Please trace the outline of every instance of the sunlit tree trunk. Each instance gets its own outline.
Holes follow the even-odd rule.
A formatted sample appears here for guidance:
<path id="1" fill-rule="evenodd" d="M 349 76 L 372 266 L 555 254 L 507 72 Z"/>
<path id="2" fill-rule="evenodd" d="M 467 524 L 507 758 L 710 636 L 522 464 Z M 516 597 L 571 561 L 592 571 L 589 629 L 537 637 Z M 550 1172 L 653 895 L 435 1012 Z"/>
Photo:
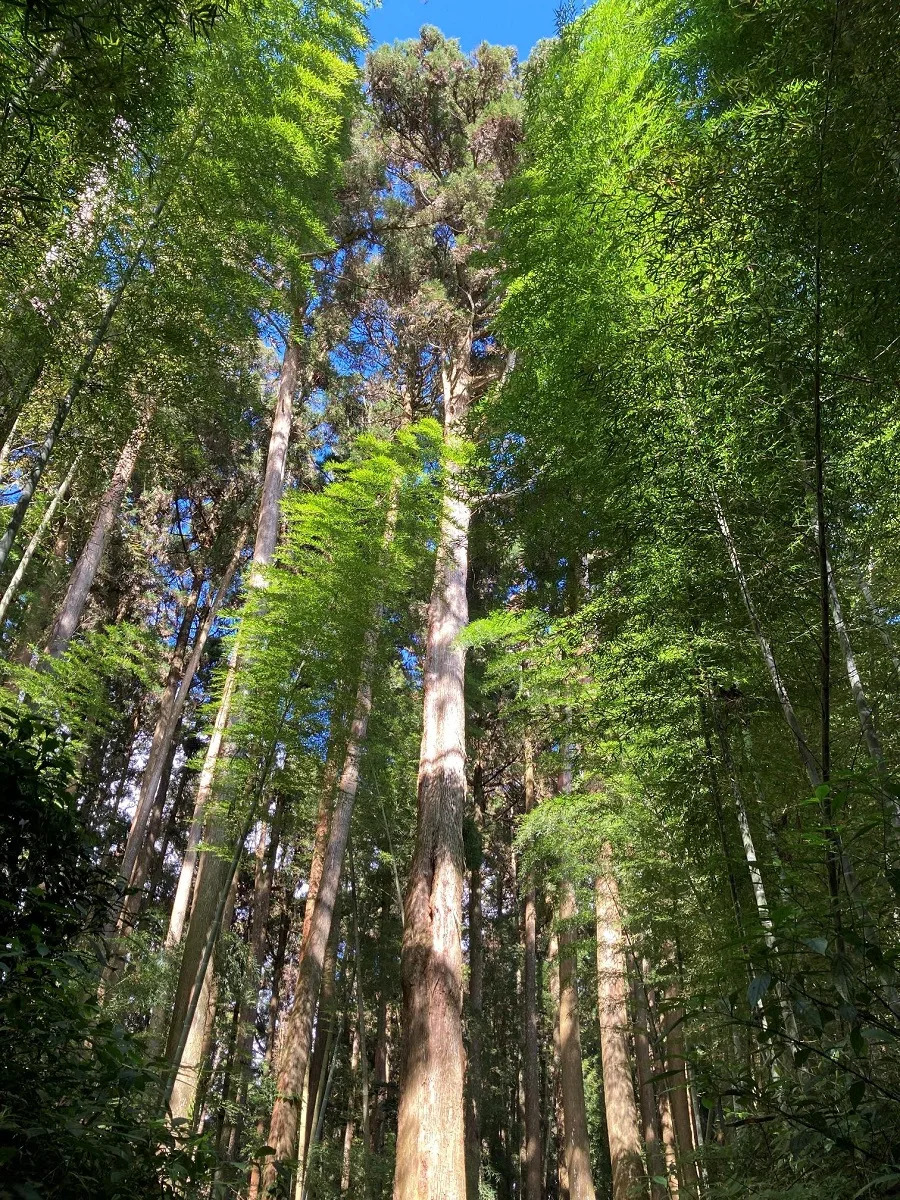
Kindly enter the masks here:
<path id="1" fill-rule="evenodd" d="M 604 1100 L 612 1170 L 613 1200 L 627 1200 L 645 1181 L 642 1162 L 637 1110 L 628 1047 L 627 976 L 618 887 L 613 868 L 611 847 L 607 844 L 602 848 L 595 883 L 598 1001 Z"/>
<path id="2" fill-rule="evenodd" d="M 405 899 L 405 920 L 401 967 L 403 997 L 400 1084 L 394 1200 L 463 1200 L 466 1193 L 464 1095 L 464 1055 L 462 1031 L 463 954 L 461 945 L 463 856 L 462 827 L 466 791 L 464 674 L 465 652 L 457 640 L 468 621 L 467 581 L 470 508 L 462 494 L 460 473 L 449 468 L 434 582 L 430 601 L 424 673 L 423 726 L 419 768 L 416 842 Z M 456 432 L 468 406 L 471 330 L 444 372 L 445 427 L 449 436 Z"/>

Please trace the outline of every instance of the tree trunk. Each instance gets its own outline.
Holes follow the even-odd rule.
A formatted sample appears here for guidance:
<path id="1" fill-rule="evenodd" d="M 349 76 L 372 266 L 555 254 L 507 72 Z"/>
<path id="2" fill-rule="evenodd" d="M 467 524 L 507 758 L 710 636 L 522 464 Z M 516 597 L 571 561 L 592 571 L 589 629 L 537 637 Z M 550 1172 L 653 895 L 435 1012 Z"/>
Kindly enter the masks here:
<path id="1" fill-rule="evenodd" d="M 403 1000 L 402 1043 L 394 1200 L 462 1200 L 466 1193 L 464 1095 L 464 1054 L 462 1032 L 462 828 L 466 789 L 464 672 L 466 652 L 457 641 L 468 620 L 467 592 L 469 506 L 463 497 L 460 473 L 449 467 L 434 583 L 430 602 L 424 673 L 423 725 L 418 782 L 417 835 L 406 895 L 401 971 Z M 454 435 L 468 405 L 471 330 L 458 348 L 453 373 L 444 370 L 445 430 Z"/>
<path id="2" fill-rule="evenodd" d="M 633 1035 L 642 1132 L 650 1181 L 651 1200 L 666 1200 L 667 1188 L 657 1181 L 667 1177 L 667 1170 L 660 1144 L 657 1114 L 657 1103 L 650 1049 L 648 1012 L 643 980 L 639 975 L 639 967 L 635 961 L 632 972 L 631 987 L 634 1016 Z M 672 1200 L 677 1200 L 677 1176 L 670 1179 Z"/>
<path id="3" fill-rule="evenodd" d="M 66 593 L 47 643 L 47 653 L 52 657 L 57 657 L 65 651 L 81 620 L 108 538 L 116 519 L 148 431 L 151 412 L 146 411 L 121 452 L 110 483 L 100 502 L 99 510 L 87 542 L 72 572 Z"/>
<path id="4" fill-rule="evenodd" d="M 595 1200 L 595 1192 L 591 1173 L 581 1050 L 575 956 L 576 935 L 573 926 L 576 916 L 575 888 L 570 881 L 564 881 L 561 886 L 559 902 L 559 990 L 560 1065 L 564 1114 L 566 1157 L 570 1200 Z"/>
<path id="5" fill-rule="evenodd" d="M 83 453 L 78 451 L 66 475 L 54 494 L 44 513 L 38 526 L 28 543 L 0 601 L 0 627 L 1 629 L 11 604 L 15 597 L 27 569 L 60 504 L 65 500 Z"/>
<path id="6" fill-rule="evenodd" d="M 327 1069 L 327 1057 L 337 1020 L 336 1004 L 337 970 L 337 945 L 340 934 L 341 912 L 341 896 L 337 901 L 323 964 L 322 981 L 316 1013 L 313 1045 L 309 1060 L 307 1090 L 313 1101 L 301 1113 L 298 1155 L 301 1164 L 305 1164 L 309 1147 L 313 1139 L 315 1101 L 324 1085 L 324 1076 Z M 300 953 L 306 943 L 300 941 Z"/>
<path id="7" fill-rule="evenodd" d="M 551 935 L 548 951 L 549 981 L 549 989 L 553 1006 L 553 1042 L 554 1076 L 553 1085 L 554 1119 L 556 1135 L 557 1189 L 559 1200 L 570 1200 L 567 1154 L 567 1144 L 565 1120 L 565 1109 L 563 1101 L 560 1007 L 559 945 L 558 935 L 555 930 Z"/>
<path id="8" fill-rule="evenodd" d="M 541 1200 L 542 1165 L 541 1160 L 540 1066 L 539 1049 L 537 970 L 537 912 L 535 883 L 530 878 L 524 904 L 524 1072 L 524 1200 Z M 524 750 L 525 758 L 525 813 L 533 810 L 537 801 L 532 745 L 530 739 L 526 739 Z"/>
<path id="9" fill-rule="evenodd" d="M 121 870 L 124 879 L 128 879 L 144 839 L 149 804 L 158 786 L 159 780 L 175 730 L 180 720 L 211 631 L 237 570 L 244 547 L 247 529 L 246 524 L 240 528 L 233 552 L 214 597 L 207 607 L 198 629 L 190 655 L 185 663 L 183 649 L 177 660 L 175 655 L 161 700 L 148 759 L 141 780 L 140 792 L 130 828 Z M 195 587 L 202 590 L 202 576 L 195 579 Z M 197 798 L 204 789 L 204 779 L 202 774 Z M 196 599 L 191 602 L 195 612 L 199 597 L 199 591 Z M 210 745 L 216 740 L 215 727 Z M 180 931 L 172 944 L 180 941 Z M 206 786 L 211 785 L 211 775 Z"/>
<path id="10" fill-rule="evenodd" d="M 688 1196 L 696 1196 L 698 1179 L 696 1164 L 693 1158 L 694 1148 L 686 1067 L 684 1053 L 683 1010 L 674 1006 L 665 1014 L 664 1023 L 665 1034 L 667 1094 L 677 1149 L 678 1170 L 681 1187 Z M 677 990 L 673 984 L 666 993 L 670 1004 L 677 999 Z"/>
<path id="11" fill-rule="evenodd" d="M 114 316 L 130 284 L 137 272 L 161 216 L 175 187 L 180 180 L 183 167 L 195 147 L 200 131 L 199 125 L 168 184 L 161 194 L 145 228 L 144 234 L 118 284 L 108 300 L 93 336 L 76 368 L 64 397 L 59 401 L 54 419 L 42 445 L 29 478 L 24 484 L 0 542 L 0 568 L 4 565 L 19 529 L 26 515 L 35 491 L 65 422 L 87 380 L 95 358 L 104 343 Z M 29 390 L 36 385 L 44 365 L 42 359 L 33 374 Z"/>
<path id="12" fill-rule="evenodd" d="M 360 1052 L 359 1023 L 354 1028 L 351 1052 L 350 1065 L 350 1096 L 348 1117 L 345 1126 L 340 1191 L 342 1195 L 349 1193 L 351 1178 L 351 1164 L 352 1148 L 355 1132 L 354 1109 L 359 1068 Z"/>
<path id="13" fill-rule="evenodd" d="M 469 965 L 468 1022 L 468 1049 L 466 1073 L 466 1180 L 468 1200 L 478 1200 L 480 1192 L 481 1162 L 482 1047 L 482 1024 L 484 961 L 482 922 L 481 873 L 482 865 L 480 861 L 469 872 L 468 917 Z M 483 810 L 483 769 L 480 762 L 475 764 L 473 784 L 476 818 L 480 823 Z"/>
<path id="14" fill-rule="evenodd" d="M 605 1109 L 612 1170 L 612 1200 L 626 1200 L 646 1183 L 642 1164 L 638 1118 L 628 1048 L 627 971 L 624 950 L 618 887 L 613 868 L 611 847 L 607 844 L 602 849 L 595 882 L 598 994 L 598 1009 Z"/>
<path id="15" fill-rule="evenodd" d="M 326 945 L 329 939 L 359 780 L 361 760 L 367 733 L 371 704 L 371 682 L 377 638 L 377 627 L 373 622 L 366 634 L 356 702 L 335 804 L 321 878 L 310 922 L 308 939 L 301 948 L 296 991 L 281 1050 L 278 1077 L 278 1093 L 273 1109 L 268 1142 L 275 1152 L 267 1160 L 263 1175 L 264 1186 L 271 1193 L 279 1186 L 278 1173 L 280 1166 L 296 1158 L 299 1103 L 310 1052 L 315 1006 L 319 996 Z"/>

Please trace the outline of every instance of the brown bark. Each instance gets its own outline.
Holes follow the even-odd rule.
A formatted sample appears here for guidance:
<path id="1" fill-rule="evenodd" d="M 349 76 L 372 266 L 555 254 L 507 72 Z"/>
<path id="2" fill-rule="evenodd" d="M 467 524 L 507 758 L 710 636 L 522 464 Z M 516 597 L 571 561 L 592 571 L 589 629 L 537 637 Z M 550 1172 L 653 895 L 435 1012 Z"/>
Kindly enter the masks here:
<path id="1" fill-rule="evenodd" d="M 657 1113 L 657 1103 L 650 1049 L 649 1028 L 649 1019 L 643 981 L 638 974 L 638 968 L 635 962 L 631 977 L 631 990 L 634 1015 L 633 1036 L 641 1120 L 641 1128 L 650 1178 L 650 1188 L 651 1200 L 665 1200 L 667 1189 L 656 1180 L 666 1178 L 667 1170 L 661 1147 Z M 677 1200 L 677 1178 L 673 1182 L 675 1189 L 673 1200 Z"/>
<path id="2" fill-rule="evenodd" d="M 419 769 L 416 843 L 405 900 L 405 921 L 401 962 L 403 1026 L 394 1200 L 462 1200 L 465 1194 L 464 1054 L 462 1032 L 462 825 L 466 790 L 464 676 L 465 652 L 457 641 L 468 620 L 467 592 L 469 506 L 463 498 L 459 473 L 449 469 L 435 575 L 430 603 L 424 672 L 423 728 Z M 444 372 L 445 427 L 449 436 L 456 432 L 468 404 L 471 330 L 458 346 L 453 368 Z"/>
<path id="3" fill-rule="evenodd" d="M 350 1065 L 351 1086 L 350 1093 L 350 1102 L 348 1116 L 345 1126 L 340 1190 L 342 1195 L 349 1192 L 351 1179 L 351 1162 L 352 1148 L 355 1132 L 354 1109 L 359 1070 L 360 1052 L 359 1024 L 355 1025 L 352 1043 Z"/>
<path id="4" fill-rule="evenodd" d="M 310 1058 L 307 1083 L 312 1102 L 307 1105 L 301 1119 L 302 1140 L 299 1147 L 299 1160 L 305 1164 L 314 1131 L 315 1103 L 324 1085 L 324 1076 L 327 1069 L 327 1057 L 337 1024 L 336 998 L 337 976 L 337 948 L 341 919 L 341 901 L 339 897 L 337 902 L 323 964 L 322 981 L 316 1015 L 313 1046 Z"/>
<path id="5" fill-rule="evenodd" d="M 67 589 L 47 644 L 47 653 L 52 657 L 57 657 L 65 651 L 80 622 L 109 537 L 123 500 L 148 431 L 151 412 L 148 408 L 133 431 L 120 454 L 110 483 L 103 495 L 89 538 L 73 569 Z"/>
<path id="6" fill-rule="evenodd" d="M 524 975 L 523 979 L 524 1023 L 524 1062 L 523 1066 L 524 1110 L 524 1200 L 541 1200 L 541 1134 L 537 967 L 537 917 L 536 894 L 533 880 L 529 880 L 524 907 Z M 525 741 L 525 812 L 532 811 L 537 801 L 532 745 L 529 739 Z"/>
<path id="7" fill-rule="evenodd" d="M 468 1200 L 479 1200 L 481 1172 L 482 1024 L 484 962 L 482 923 L 481 862 L 469 871 L 468 916 L 469 964 L 468 1025 L 468 1050 L 466 1070 L 466 1126 L 465 1133 L 466 1183 Z M 475 765 L 473 776 L 476 818 L 480 822 L 483 809 L 483 768 L 480 762 Z"/>
<path id="8" fill-rule="evenodd" d="M 549 989 L 553 1006 L 553 1057 L 554 1061 L 553 1084 L 554 1119 L 556 1138 L 557 1178 L 557 1189 L 559 1200 L 569 1200 L 569 1181 L 566 1148 L 565 1108 L 563 1103 L 561 1055 L 559 952 L 558 934 L 554 931 L 551 935 L 548 949 Z"/>
<path id="9" fill-rule="evenodd" d="M 360 774 L 361 760 L 366 738 L 371 705 L 371 682 L 378 629 L 373 625 L 366 634 L 360 676 L 351 728 L 346 747 L 321 877 L 309 927 L 308 939 L 301 948 L 296 991 L 281 1050 L 278 1075 L 278 1095 L 274 1104 L 268 1142 L 274 1151 L 265 1165 L 263 1180 L 267 1191 L 273 1194 L 280 1185 L 278 1171 L 280 1166 L 296 1158 L 299 1108 L 310 1052 L 315 1006 L 319 996 L 326 945 L 329 939 Z"/>
<path id="10" fill-rule="evenodd" d="M 683 1028 L 684 1012 L 673 1003 L 677 1000 L 677 990 L 673 984 L 667 991 L 667 999 L 671 1005 L 664 1019 L 665 1039 L 667 1095 L 677 1149 L 678 1171 L 681 1188 L 689 1197 L 697 1194 L 698 1174 L 693 1156 L 694 1146 L 685 1057 Z"/>
<path id="11" fill-rule="evenodd" d="M 591 1174 L 580 1036 L 575 955 L 576 934 L 573 926 L 576 916 L 575 890 L 571 882 L 565 880 L 561 885 L 559 903 L 559 996 L 560 1062 L 565 1131 L 566 1159 L 570 1200 L 595 1200 L 595 1192 Z"/>
<path id="12" fill-rule="evenodd" d="M 618 888 L 613 868 L 611 847 L 607 844 L 602 849 L 595 882 L 598 996 L 598 1012 L 606 1121 L 612 1170 L 612 1200 L 626 1200 L 646 1182 L 642 1162 L 637 1110 L 628 1047 L 627 977 Z"/>

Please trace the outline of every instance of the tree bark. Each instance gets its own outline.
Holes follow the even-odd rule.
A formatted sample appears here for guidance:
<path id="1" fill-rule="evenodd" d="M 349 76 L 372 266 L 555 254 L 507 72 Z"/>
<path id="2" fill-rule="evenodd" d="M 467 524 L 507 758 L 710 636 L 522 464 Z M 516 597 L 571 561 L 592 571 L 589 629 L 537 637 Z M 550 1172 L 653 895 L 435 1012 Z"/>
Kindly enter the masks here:
<path id="1" fill-rule="evenodd" d="M 481 1162 L 482 1046 L 482 1023 L 484 967 L 482 920 L 481 873 L 482 865 L 480 861 L 469 871 L 468 915 L 469 967 L 468 1020 L 468 1050 L 466 1070 L 466 1127 L 465 1131 L 466 1181 L 468 1200 L 478 1200 L 480 1192 Z M 480 824 L 483 807 L 483 768 L 480 762 L 475 764 L 473 783 L 476 817 Z"/>
<path id="2" fill-rule="evenodd" d="M 643 980 L 639 975 L 639 966 L 634 962 L 631 978 L 631 988 L 634 1016 L 633 1033 L 642 1133 L 650 1179 L 651 1200 L 666 1200 L 668 1190 L 658 1181 L 667 1177 L 667 1169 L 660 1143 L 657 1113 L 657 1102 L 650 1048 L 648 1012 Z M 673 1177 L 670 1181 L 672 1200 L 677 1200 L 677 1178 Z"/>
<path id="3" fill-rule="evenodd" d="M 296 1158 L 299 1106 L 311 1045 L 314 1013 L 320 990 L 324 957 L 331 930 L 353 810 L 359 783 L 361 761 L 366 738 L 371 707 L 371 682 L 377 638 L 377 627 L 373 622 L 366 634 L 357 696 L 332 818 L 322 873 L 312 913 L 308 939 L 301 948 L 294 1002 L 287 1024 L 279 1062 L 278 1093 L 273 1109 L 268 1142 L 275 1152 L 267 1161 L 262 1176 L 267 1193 L 274 1194 L 284 1180 L 279 1178 L 279 1168 Z"/>
<path id="4" fill-rule="evenodd" d="M 146 411 L 128 439 L 119 457 L 111 481 L 100 502 L 99 510 L 87 542 L 72 572 L 66 593 L 47 643 L 47 654 L 56 658 L 65 651 L 80 622 L 111 531 L 115 522 L 147 433 L 152 412 Z"/>
<path id="5" fill-rule="evenodd" d="M 404 905 L 405 917 L 401 964 L 403 1029 L 394 1200 L 462 1200 L 466 1193 L 464 1097 L 464 1055 L 462 1031 L 462 828 L 466 789 L 464 672 L 466 652 L 457 641 L 468 620 L 467 581 L 470 508 L 462 494 L 460 473 L 449 467 L 434 583 L 430 602 L 424 673 L 423 724 L 417 793 L 418 803 L 416 843 Z M 471 329 L 457 349 L 452 370 L 444 370 L 445 429 L 448 436 L 457 432 L 468 405 Z"/>
<path id="6" fill-rule="evenodd" d="M 618 885 L 614 874 L 611 847 L 607 844 L 602 847 L 595 884 L 598 994 L 598 1009 L 605 1108 L 612 1172 L 612 1200 L 626 1200 L 646 1182 L 642 1163 L 637 1111 L 628 1050 L 627 973 L 623 941 Z"/>
<path id="7" fill-rule="evenodd" d="M 682 1190 L 689 1196 L 696 1196 L 698 1181 L 696 1165 L 693 1158 L 694 1148 L 685 1057 L 683 1028 L 684 1018 L 683 1010 L 675 1006 L 677 999 L 677 990 L 673 984 L 667 991 L 667 998 L 671 1006 L 665 1015 L 664 1022 L 666 1053 L 666 1069 L 667 1095 L 677 1149 L 678 1174 Z"/>
<path id="8" fill-rule="evenodd" d="M 574 950 L 576 939 L 573 923 L 576 918 L 575 888 L 569 880 L 561 884 L 559 902 L 559 990 L 560 1061 L 565 1131 L 566 1159 L 570 1200 L 595 1200 L 595 1192 L 591 1173 L 580 1036 L 575 956 Z"/>
<path id="9" fill-rule="evenodd" d="M 529 878 L 524 907 L 524 976 L 523 980 L 524 1020 L 524 1142 L 525 1146 L 524 1179 L 524 1200 L 541 1200 L 542 1165 L 541 1160 L 540 1066 L 539 1049 L 537 970 L 537 917 L 536 894 L 533 880 Z M 537 803 L 533 753 L 530 739 L 526 739 L 524 750 L 525 762 L 525 812 L 531 812 Z"/>
<path id="10" fill-rule="evenodd" d="M 172 1059 L 181 1041 L 190 1001 L 197 986 L 207 987 L 198 975 L 208 957 L 205 952 L 207 940 L 214 933 L 208 923 L 217 909 L 217 897 L 227 885 L 230 866 L 218 853 L 202 853 L 200 859 L 194 891 L 193 909 L 179 975 L 167 1047 L 167 1058 L 175 1072 L 180 1072 L 179 1064 Z M 283 488 L 290 410 L 298 350 L 294 337 L 289 337 L 280 375 L 278 393 L 267 456 L 254 547 L 252 580 L 261 579 L 259 572 L 271 563 L 278 535 L 280 497 Z M 239 655 L 237 642 L 231 652 L 224 686 L 198 787 L 195 818 L 205 812 L 212 794 L 216 771 L 230 717 L 238 677 Z M 189 871 L 183 869 L 170 923 L 167 945 L 176 945 L 180 939 L 190 886 Z M 223 842 L 223 831 L 215 818 L 208 828 L 208 839 L 214 846 Z M 203 1023 L 204 1017 L 199 1003 L 193 1017 L 194 1023 Z M 188 1035 L 188 1043 L 196 1039 L 192 1030 Z"/>
<path id="11" fill-rule="evenodd" d="M 556 1136 L 557 1190 L 559 1200 L 570 1200 L 567 1154 L 567 1144 L 565 1118 L 565 1107 L 563 1102 L 560 1006 L 559 944 L 558 934 L 555 930 L 551 935 L 548 949 L 549 989 L 553 1006 L 553 1041 L 554 1075 L 553 1085 L 554 1119 Z"/>

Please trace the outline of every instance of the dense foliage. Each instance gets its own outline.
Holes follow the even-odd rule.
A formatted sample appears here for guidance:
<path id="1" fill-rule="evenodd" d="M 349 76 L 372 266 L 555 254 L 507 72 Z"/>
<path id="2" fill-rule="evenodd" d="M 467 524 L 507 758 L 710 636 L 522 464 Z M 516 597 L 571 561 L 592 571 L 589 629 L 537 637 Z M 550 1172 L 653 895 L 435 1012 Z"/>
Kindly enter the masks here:
<path id="1" fill-rule="evenodd" d="M 514 50 L 483 44 L 468 54 L 434 27 L 360 58 L 366 32 L 355 0 L 121 5 L 5 4 L 0 17 L 0 473 L 0 627 L 7 689 L 0 732 L 0 1169 L 2 1197 L 105 1196 L 618 1200 L 860 1200 L 900 1190 L 900 940 L 898 432 L 898 9 L 888 0 L 597 0 L 519 63 Z"/>

